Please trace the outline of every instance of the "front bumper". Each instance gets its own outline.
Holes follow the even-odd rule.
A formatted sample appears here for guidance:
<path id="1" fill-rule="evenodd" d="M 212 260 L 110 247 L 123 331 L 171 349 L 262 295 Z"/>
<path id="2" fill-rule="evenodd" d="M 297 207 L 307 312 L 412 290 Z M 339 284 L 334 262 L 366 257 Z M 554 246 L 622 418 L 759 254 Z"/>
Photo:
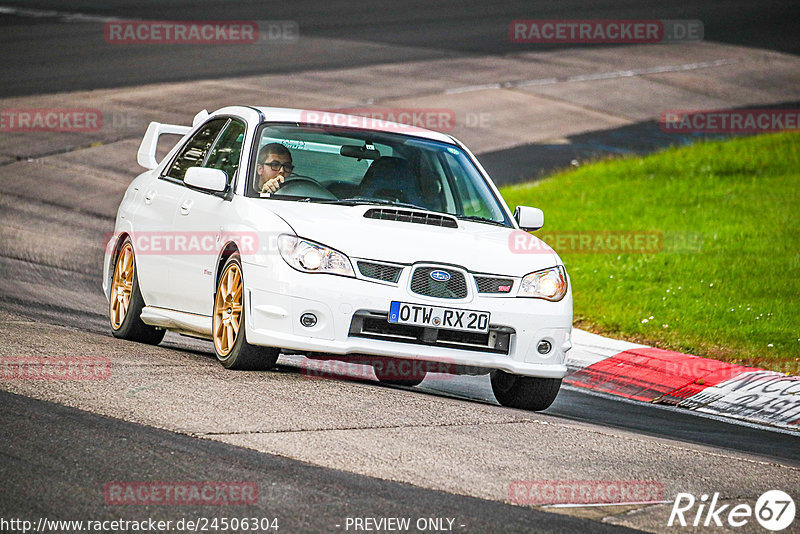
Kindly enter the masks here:
<path id="1" fill-rule="evenodd" d="M 483 296 L 472 290 L 468 298 L 456 301 L 426 297 L 411 292 L 409 288 L 410 269 L 406 268 L 395 285 L 333 275 L 302 273 L 294 270 L 277 257 L 265 265 L 244 262 L 243 267 L 246 291 L 245 297 L 247 340 L 250 344 L 277 347 L 291 350 L 339 355 L 358 354 L 393 357 L 438 362 L 450 365 L 503 370 L 514 374 L 547 378 L 561 378 L 566 374 L 565 357 L 571 346 L 572 299 L 571 291 L 559 302 L 525 298 Z M 458 342 L 431 342 L 430 336 L 421 336 L 416 340 L 381 339 L 379 335 L 358 335 L 360 318 L 385 316 L 392 300 L 491 312 L 490 329 L 507 333 L 504 341 L 497 344 L 491 341 L 485 350 L 475 346 L 460 348 Z M 318 320 L 313 327 L 301 325 L 300 316 L 312 312 Z M 536 349 L 539 340 L 548 340 L 553 349 L 546 355 L 539 354 Z"/>

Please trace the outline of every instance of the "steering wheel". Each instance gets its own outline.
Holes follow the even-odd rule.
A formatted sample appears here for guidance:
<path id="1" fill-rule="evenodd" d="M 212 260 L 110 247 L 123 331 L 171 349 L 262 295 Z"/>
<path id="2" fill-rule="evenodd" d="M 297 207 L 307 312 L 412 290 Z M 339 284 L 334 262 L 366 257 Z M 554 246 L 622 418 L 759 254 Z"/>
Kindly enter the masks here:
<path id="1" fill-rule="evenodd" d="M 338 198 L 315 180 L 310 178 L 302 177 L 287 178 L 284 183 L 273 195 L 284 195 L 308 197 L 329 200 L 337 200 Z"/>

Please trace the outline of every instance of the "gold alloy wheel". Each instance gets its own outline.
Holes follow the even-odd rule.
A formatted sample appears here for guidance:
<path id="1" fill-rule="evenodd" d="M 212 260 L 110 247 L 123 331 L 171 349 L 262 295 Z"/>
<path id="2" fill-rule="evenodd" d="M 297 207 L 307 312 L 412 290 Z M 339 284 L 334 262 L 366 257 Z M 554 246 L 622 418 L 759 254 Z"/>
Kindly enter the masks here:
<path id="1" fill-rule="evenodd" d="M 126 243 L 121 250 L 118 256 L 114 272 L 110 297 L 110 321 L 113 329 L 118 330 L 122 325 L 126 317 L 128 311 L 132 296 L 134 269 L 133 252 L 132 247 L 130 243 Z"/>
<path id="2" fill-rule="evenodd" d="M 240 327 L 242 312 L 242 279 L 240 267 L 235 263 L 231 263 L 222 274 L 216 296 L 214 307 L 213 336 L 214 343 L 218 353 L 222 356 L 227 356 L 231 351 L 236 341 Z"/>

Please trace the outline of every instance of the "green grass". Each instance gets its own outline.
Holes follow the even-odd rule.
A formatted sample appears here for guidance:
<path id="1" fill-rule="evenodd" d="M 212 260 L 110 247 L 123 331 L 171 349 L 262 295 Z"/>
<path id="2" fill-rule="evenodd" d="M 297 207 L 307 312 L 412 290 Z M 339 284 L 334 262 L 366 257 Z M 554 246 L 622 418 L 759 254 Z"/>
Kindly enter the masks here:
<path id="1" fill-rule="evenodd" d="M 674 148 L 649 156 L 600 161 L 535 182 L 501 189 L 509 206 L 530 205 L 545 210 L 545 227 L 533 235 L 555 232 L 612 231 L 657 231 L 663 235 L 663 249 L 656 253 L 591 253 L 555 248 L 564 261 L 571 277 L 574 300 L 575 326 L 672 350 L 799 374 L 800 363 L 800 133 L 782 133 Z"/>

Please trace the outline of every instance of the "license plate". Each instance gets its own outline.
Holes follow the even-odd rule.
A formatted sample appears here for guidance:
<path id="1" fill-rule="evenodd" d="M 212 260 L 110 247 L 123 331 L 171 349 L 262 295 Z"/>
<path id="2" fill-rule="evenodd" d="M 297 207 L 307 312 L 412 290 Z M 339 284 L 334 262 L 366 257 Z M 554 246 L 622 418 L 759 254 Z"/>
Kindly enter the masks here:
<path id="1" fill-rule="evenodd" d="M 464 331 L 486 333 L 489 329 L 490 313 L 477 311 L 407 303 L 392 301 L 387 322 L 392 323 Z"/>

